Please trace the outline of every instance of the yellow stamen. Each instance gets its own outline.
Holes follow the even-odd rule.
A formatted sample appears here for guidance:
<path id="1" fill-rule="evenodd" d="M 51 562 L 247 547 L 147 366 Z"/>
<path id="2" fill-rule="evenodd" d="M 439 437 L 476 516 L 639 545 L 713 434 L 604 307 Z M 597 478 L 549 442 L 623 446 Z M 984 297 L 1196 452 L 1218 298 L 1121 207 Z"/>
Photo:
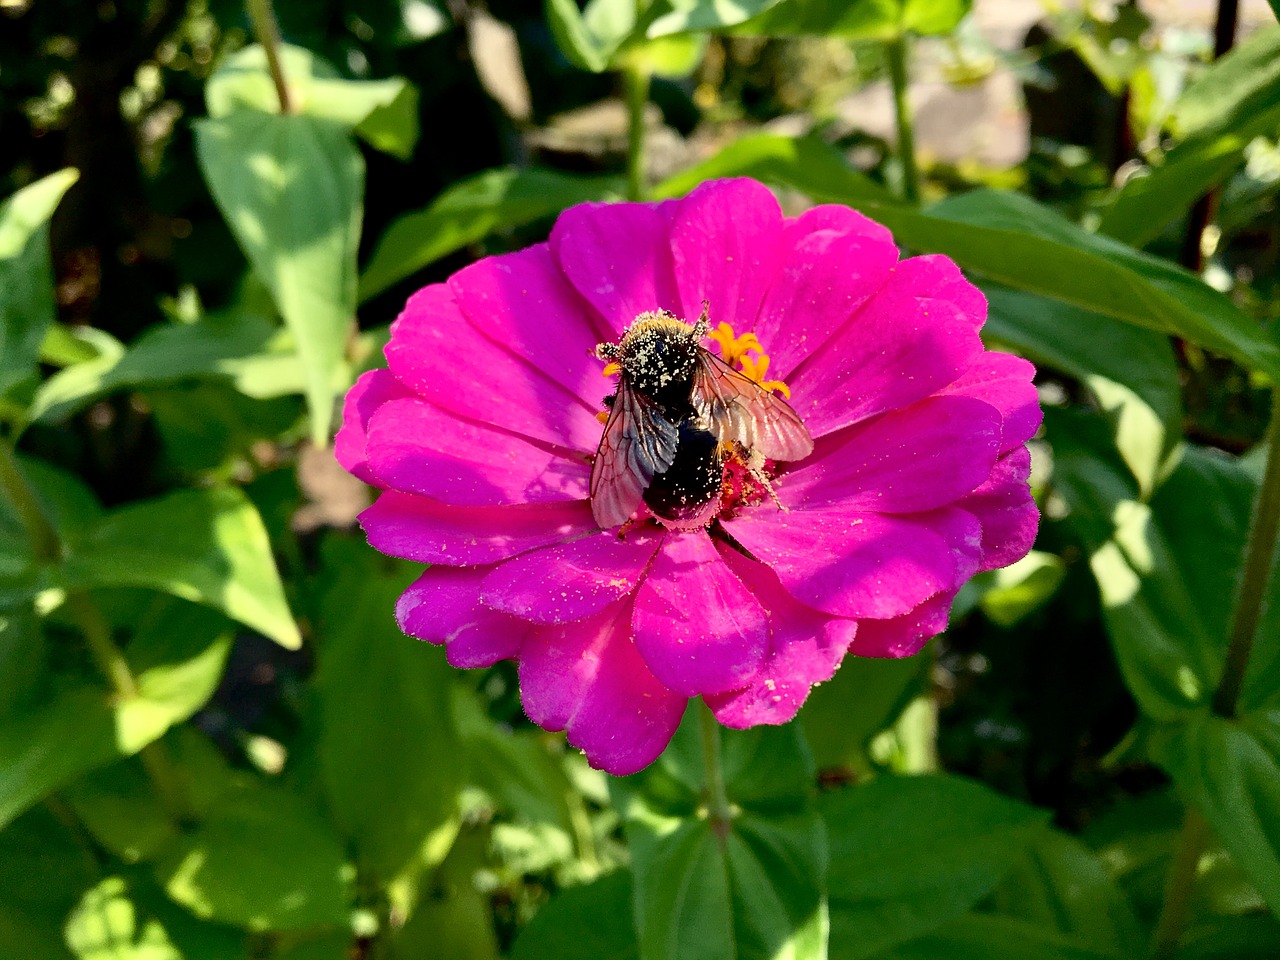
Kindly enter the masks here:
<path id="1" fill-rule="evenodd" d="M 621 369 L 621 365 L 617 362 L 610 362 L 602 369 L 602 376 L 609 377 L 618 374 Z"/>
<path id="2" fill-rule="evenodd" d="M 740 336 L 735 336 L 732 326 L 728 323 L 722 321 L 715 330 L 707 335 L 720 346 L 721 357 L 730 367 L 736 363 L 743 374 L 771 392 L 780 392 L 789 401 L 791 394 L 789 388 L 784 382 L 777 380 L 766 380 L 770 359 L 757 337 L 754 333 L 746 333 Z M 757 356 L 748 356 L 749 351 Z"/>
<path id="3" fill-rule="evenodd" d="M 595 416 L 598 421 L 602 424 L 607 424 L 610 415 L 610 411 L 599 411 Z"/>

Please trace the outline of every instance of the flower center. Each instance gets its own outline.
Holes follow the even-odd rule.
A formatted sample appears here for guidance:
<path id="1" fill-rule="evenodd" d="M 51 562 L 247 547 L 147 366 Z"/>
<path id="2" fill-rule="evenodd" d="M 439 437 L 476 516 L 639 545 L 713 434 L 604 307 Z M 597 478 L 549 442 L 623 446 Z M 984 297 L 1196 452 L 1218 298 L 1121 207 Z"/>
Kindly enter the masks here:
<path id="1" fill-rule="evenodd" d="M 770 358 L 754 333 L 749 332 L 736 336 L 730 323 L 722 322 L 707 335 L 719 345 L 721 358 L 732 368 L 736 363 L 740 372 L 769 391 L 781 393 L 789 401 L 792 392 L 784 381 L 766 379 Z"/>

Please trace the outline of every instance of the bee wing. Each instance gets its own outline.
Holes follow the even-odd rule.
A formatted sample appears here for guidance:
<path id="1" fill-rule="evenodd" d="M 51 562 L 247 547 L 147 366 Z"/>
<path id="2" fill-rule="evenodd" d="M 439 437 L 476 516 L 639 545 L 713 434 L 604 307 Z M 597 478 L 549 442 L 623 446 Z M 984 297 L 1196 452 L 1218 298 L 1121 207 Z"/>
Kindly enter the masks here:
<path id="1" fill-rule="evenodd" d="M 771 393 L 759 384 L 731 368 L 718 357 L 705 349 L 700 349 L 691 398 L 696 412 L 721 442 L 736 442 L 749 451 L 756 451 L 766 458 L 783 461 L 799 460 L 809 455 L 814 449 L 814 442 L 807 428 L 792 407 L 781 397 Z"/>
<path id="2" fill-rule="evenodd" d="M 590 481 L 590 493 L 593 516 L 601 528 L 605 529 L 620 525 L 630 518 L 655 474 L 665 472 L 674 462 L 678 438 L 677 427 L 660 414 L 655 406 L 629 388 L 624 377 L 621 381 L 593 463 Z"/>

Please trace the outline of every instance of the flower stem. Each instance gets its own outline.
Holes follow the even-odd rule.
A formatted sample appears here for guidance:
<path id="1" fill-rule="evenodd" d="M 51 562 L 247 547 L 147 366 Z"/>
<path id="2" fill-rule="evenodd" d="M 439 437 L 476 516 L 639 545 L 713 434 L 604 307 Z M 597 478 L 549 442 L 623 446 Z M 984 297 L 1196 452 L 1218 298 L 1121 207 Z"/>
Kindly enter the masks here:
<path id="1" fill-rule="evenodd" d="M 281 113 L 288 114 L 293 112 L 293 106 L 289 89 L 286 83 L 279 55 L 281 40 L 277 21 L 274 14 L 271 0 L 246 0 L 246 10 L 252 25 L 254 35 L 265 52 L 269 72 L 275 86 Z"/>
<path id="2" fill-rule="evenodd" d="M 909 83 L 907 67 L 908 49 L 908 37 L 903 33 L 885 44 L 890 71 L 894 100 L 898 138 L 898 151 L 901 170 L 903 196 L 909 203 L 918 204 L 920 200 L 920 176 L 916 161 L 913 126 L 913 121 L 907 95 Z"/>
<path id="3" fill-rule="evenodd" d="M 630 201 L 642 201 L 647 193 L 647 175 L 645 161 L 645 115 L 650 86 L 650 76 L 646 70 L 633 66 L 628 66 L 623 73 L 628 117 L 627 178 L 627 196 Z"/>
<path id="4" fill-rule="evenodd" d="M 46 516 L 37 498 L 19 469 L 12 448 L 0 440 L 0 487 L 12 504 L 26 529 L 31 540 L 35 557 L 42 564 L 56 562 L 60 556 L 60 548 L 56 532 Z"/>
<path id="5" fill-rule="evenodd" d="M 700 729 L 706 780 L 705 784 L 708 819 L 714 833 L 722 840 L 727 836 L 733 817 L 733 811 L 728 799 L 721 761 L 721 745 L 719 724 L 704 700 L 699 706 Z"/>
<path id="6" fill-rule="evenodd" d="M 1213 712 L 1229 720 L 1235 716 L 1264 603 L 1267 597 L 1266 589 L 1280 533 L 1280 385 L 1273 389 L 1272 412 L 1266 440 L 1269 446 L 1265 471 L 1256 502 L 1246 548 L 1240 589 L 1233 615 L 1223 673 L 1212 702 Z M 1209 826 L 1202 814 L 1194 808 L 1187 808 L 1176 852 L 1166 880 L 1164 903 L 1153 940 L 1152 960 L 1166 960 L 1174 954 L 1187 920 L 1196 877 L 1196 866 L 1208 840 Z"/>

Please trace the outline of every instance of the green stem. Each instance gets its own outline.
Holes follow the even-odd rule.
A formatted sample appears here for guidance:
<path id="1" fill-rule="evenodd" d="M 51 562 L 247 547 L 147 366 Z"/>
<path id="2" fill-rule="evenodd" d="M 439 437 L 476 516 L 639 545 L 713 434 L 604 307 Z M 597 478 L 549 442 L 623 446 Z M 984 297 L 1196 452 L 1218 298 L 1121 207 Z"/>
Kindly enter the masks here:
<path id="1" fill-rule="evenodd" d="M 45 514 L 44 510 L 19 468 L 13 451 L 8 444 L 0 441 L 0 486 L 14 507 L 29 535 L 37 561 L 43 564 L 57 562 L 60 557 L 60 549 L 56 532 Z"/>
<path id="2" fill-rule="evenodd" d="M 903 197 L 910 203 L 918 204 L 920 200 L 920 176 L 916 161 L 913 126 L 913 121 L 907 95 L 909 82 L 907 69 L 908 49 L 908 39 L 904 33 L 885 44 L 892 82 L 898 137 L 898 152 L 901 169 Z"/>
<path id="3" fill-rule="evenodd" d="M 650 77 L 646 71 L 629 65 L 624 72 L 624 80 L 628 117 L 627 174 L 627 196 L 629 200 L 638 201 L 644 200 L 647 192 L 647 176 L 645 162 L 645 113 L 649 95 Z"/>
<path id="4" fill-rule="evenodd" d="M 1229 719 L 1234 716 L 1267 593 L 1267 585 L 1280 531 L 1280 386 L 1273 388 L 1273 404 L 1267 439 L 1269 446 L 1264 475 L 1255 506 L 1245 557 L 1240 589 L 1234 613 L 1223 674 L 1213 700 L 1214 712 Z"/>
<path id="5" fill-rule="evenodd" d="M 722 839 L 728 834 L 733 818 L 733 811 L 728 799 L 721 761 L 721 745 L 719 724 L 705 702 L 700 702 L 699 709 L 700 729 L 706 780 L 705 784 L 708 819 L 714 832 Z"/>
<path id="6" fill-rule="evenodd" d="M 1198 864 L 1208 839 L 1208 823 L 1197 810 L 1188 807 L 1176 850 L 1167 876 L 1162 909 L 1152 941 L 1151 960 L 1167 960 L 1174 955 L 1189 915 Z"/>
<path id="7" fill-rule="evenodd" d="M 254 35 L 265 52 L 269 72 L 275 86 L 281 113 L 288 114 L 293 112 L 293 105 L 288 87 L 286 83 L 279 55 L 281 39 L 271 0 L 246 0 L 246 10 L 252 25 Z"/>

